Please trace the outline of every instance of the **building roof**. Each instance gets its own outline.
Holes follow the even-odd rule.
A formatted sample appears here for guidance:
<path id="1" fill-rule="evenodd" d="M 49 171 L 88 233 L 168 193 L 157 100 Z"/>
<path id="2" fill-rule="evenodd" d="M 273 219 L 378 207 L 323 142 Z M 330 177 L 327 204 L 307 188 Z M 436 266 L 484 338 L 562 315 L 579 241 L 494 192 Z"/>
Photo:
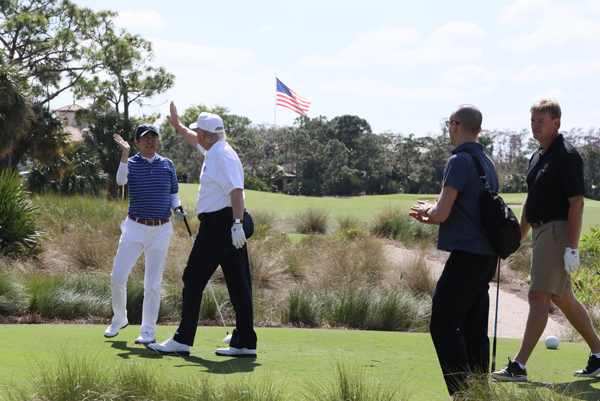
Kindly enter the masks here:
<path id="1" fill-rule="evenodd" d="M 56 112 L 58 111 L 61 112 L 67 112 L 71 111 L 74 112 L 78 110 L 83 109 L 83 107 L 76 104 L 72 104 L 70 105 L 64 106 L 57 109 L 52 110 Z"/>

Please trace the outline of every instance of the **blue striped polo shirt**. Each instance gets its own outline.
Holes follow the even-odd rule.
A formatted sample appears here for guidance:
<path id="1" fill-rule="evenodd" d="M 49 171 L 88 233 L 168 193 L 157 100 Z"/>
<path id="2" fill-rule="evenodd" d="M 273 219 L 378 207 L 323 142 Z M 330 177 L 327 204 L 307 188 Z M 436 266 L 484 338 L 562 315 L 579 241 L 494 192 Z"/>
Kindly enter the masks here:
<path id="1" fill-rule="evenodd" d="M 172 161 L 166 158 L 156 155 L 152 163 L 148 162 L 139 153 L 128 159 L 128 172 L 129 196 L 130 200 L 128 214 L 146 220 L 160 220 L 171 216 L 171 212 L 170 208 L 171 204 L 170 194 L 178 193 L 178 183 L 175 169 Z"/>

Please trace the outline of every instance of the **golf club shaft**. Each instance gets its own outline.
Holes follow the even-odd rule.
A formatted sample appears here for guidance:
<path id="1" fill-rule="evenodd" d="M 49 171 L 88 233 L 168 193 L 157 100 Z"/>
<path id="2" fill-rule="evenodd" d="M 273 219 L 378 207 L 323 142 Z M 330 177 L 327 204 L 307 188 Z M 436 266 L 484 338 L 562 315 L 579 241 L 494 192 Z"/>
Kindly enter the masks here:
<path id="1" fill-rule="evenodd" d="M 497 283 L 496 306 L 495 316 L 494 333 L 493 343 L 492 360 L 492 366 L 491 371 L 494 372 L 496 363 L 496 353 L 497 333 L 498 311 L 499 292 L 500 278 L 500 266 L 501 260 L 498 256 L 498 274 Z"/>
<path id="2" fill-rule="evenodd" d="M 221 311 L 211 284 L 208 280 L 208 285 L 215 303 L 227 335 L 229 335 L 228 330 L 223 317 Z M 193 244 L 195 241 L 193 235 L 187 221 L 186 217 L 184 215 L 183 220 L 184 222 L 188 231 L 188 232 Z"/>

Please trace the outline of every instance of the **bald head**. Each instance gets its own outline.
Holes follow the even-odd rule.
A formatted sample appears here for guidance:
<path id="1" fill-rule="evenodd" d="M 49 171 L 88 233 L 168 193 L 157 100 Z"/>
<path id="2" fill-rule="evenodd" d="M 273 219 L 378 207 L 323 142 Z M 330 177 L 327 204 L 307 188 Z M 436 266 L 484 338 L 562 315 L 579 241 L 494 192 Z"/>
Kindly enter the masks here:
<path id="1" fill-rule="evenodd" d="M 451 120 L 455 121 L 460 123 L 460 127 L 467 132 L 475 135 L 479 134 L 481 128 L 482 120 L 482 114 L 480 110 L 476 107 L 472 105 L 466 104 L 458 106 L 454 109 L 450 117 Z"/>

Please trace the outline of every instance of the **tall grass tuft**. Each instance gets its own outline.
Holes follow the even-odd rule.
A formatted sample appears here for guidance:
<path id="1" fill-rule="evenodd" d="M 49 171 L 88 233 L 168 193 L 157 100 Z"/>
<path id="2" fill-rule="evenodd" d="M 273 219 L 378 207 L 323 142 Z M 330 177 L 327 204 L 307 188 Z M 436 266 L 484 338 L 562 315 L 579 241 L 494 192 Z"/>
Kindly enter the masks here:
<path id="1" fill-rule="evenodd" d="M 304 398 L 319 401 L 370 401 L 375 400 L 379 401 L 408 400 L 410 395 L 405 389 L 402 389 L 398 382 L 393 379 L 371 379 L 367 378 L 367 373 L 364 367 L 357 362 L 349 366 L 339 360 L 335 360 L 334 365 L 335 379 L 329 385 L 311 386 L 308 390 L 308 395 Z"/>
<path id="2" fill-rule="evenodd" d="M 323 234 L 327 233 L 329 222 L 330 210 L 321 207 L 313 206 L 309 206 L 308 208 L 298 214 L 295 219 L 295 228 L 298 233 L 307 234 L 315 233 L 318 234 Z"/>
<path id="3" fill-rule="evenodd" d="M 424 295 L 432 298 L 437 281 L 435 276 L 432 271 L 431 267 L 422 253 L 419 256 L 408 258 L 403 262 L 403 284 L 412 292 L 417 295 Z"/>
<path id="4" fill-rule="evenodd" d="M 84 317 L 90 315 L 108 317 L 112 315 L 110 296 L 110 282 L 105 278 L 100 278 L 89 276 L 78 276 L 74 277 L 62 276 L 55 276 L 51 277 L 36 275 L 28 278 L 25 284 L 30 296 L 28 308 L 30 312 L 38 313 L 44 317 L 70 319 L 77 317 Z"/>
<path id="5" fill-rule="evenodd" d="M 15 276 L 4 269 L 0 269 L 0 315 L 22 314 L 26 311 L 28 298 L 24 288 L 17 280 Z"/>
<path id="6" fill-rule="evenodd" d="M 407 246 L 412 246 L 416 245 L 425 248 L 430 246 L 437 241 L 437 225 L 431 225 L 423 224 L 409 216 L 400 208 L 389 207 L 378 214 L 376 221 L 371 228 L 371 233 L 375 235 L 400 241 Z"/>
<path id="7" fill-rule="evenodd" d="M 513 270 L 522 272 L 528 275 L 531 269 L 531 257 L 533 244 L 532 243 L 531 230 L 522 243 L 519 249 L 509 257 L 506 261 L 509 267 Z"/>
<path id="8" fill-rule="evenodd" d="M 360 219 L 355 215 L 349 214 L 345 214 L 347 215 L 341 215 L 336 218 L 339 228 L 339 230 L 343 231 L 356 230 L 359 228 L 360 223 Z"/>
<path id="9" fill-rule="evenodd" d="M 282 308 L 281 318 L 282 322 L 296 324 L 304 326 L 318 326 L 320 313 L 320 304 L 314 291 L 309 289 L 295 289 L 290 291 L 287 300 L 287 302 Z"/>
<path id="10" fill-rule="evenodd" d="M 255 226 L 265 226 L 267 231 L 274 231 L 276 227 L 277 221 L 277 215 L 274 211 L 266 209 L 256 209 L 251 211 L 251 215 Z"/>

